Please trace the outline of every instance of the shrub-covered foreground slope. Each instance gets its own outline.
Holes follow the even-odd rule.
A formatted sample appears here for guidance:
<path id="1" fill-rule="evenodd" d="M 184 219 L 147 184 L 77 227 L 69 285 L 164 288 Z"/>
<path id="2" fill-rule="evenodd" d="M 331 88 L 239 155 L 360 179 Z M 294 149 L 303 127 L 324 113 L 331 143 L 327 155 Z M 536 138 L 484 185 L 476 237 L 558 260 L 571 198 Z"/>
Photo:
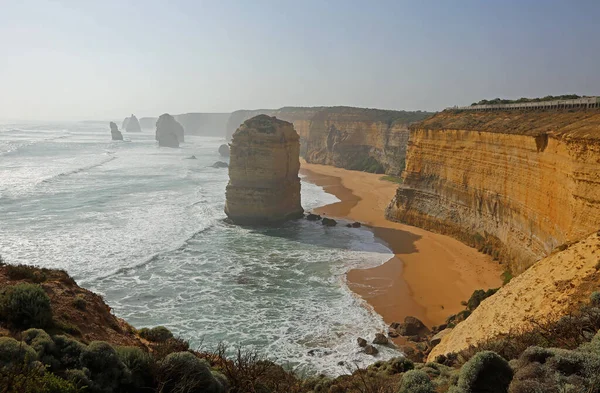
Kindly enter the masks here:
<path id="1" fill-rule="evenodd" d="M 513 336 L 495 337 L 476 347 L 471 347 L 461 352 L 437 357 L 430 363 L 415 363 L 403 357 L 374 363 L 366 369 L 359 369 L 348 363 L 348 374 L 333 378 L 322 376 L 301 376 L 253 353 L 240 350 L 230 351 L 221 346 L 209 351 L 191 350 L 186 342 L 175 337 L 164 327 L 137 330 L 113 315 L 101 297 L 79 287 L 65 272 L 0 264 L 0 393 L 117 392 L 259 392 L 263 393 L 304 392 L 426 393 L 441 392 L 467 393 L 484 392 L 600 392 L 600 293 L 593 293 L 591 300 L 574 309 L 570 319 L 541 324 L 531 332 Z"/>

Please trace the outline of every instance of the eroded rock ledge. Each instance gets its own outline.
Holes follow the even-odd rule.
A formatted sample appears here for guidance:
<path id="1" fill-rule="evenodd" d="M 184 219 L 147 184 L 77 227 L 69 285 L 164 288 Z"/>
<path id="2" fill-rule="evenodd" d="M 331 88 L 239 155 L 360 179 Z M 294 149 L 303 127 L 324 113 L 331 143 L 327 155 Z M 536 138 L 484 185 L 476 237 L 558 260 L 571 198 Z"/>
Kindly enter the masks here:
<path id="1" fill-rule="evenodd" d="M 291 123 L 264 115 L 259 115 L 244 122 L 234 134 L 230 146 L 229 183 L 226 188 L 226 197 L 225 212 L 233 222 L 245 225 L 270 224 L 304 216 L 300 202 L 299 155 L 299 137 Z"/>

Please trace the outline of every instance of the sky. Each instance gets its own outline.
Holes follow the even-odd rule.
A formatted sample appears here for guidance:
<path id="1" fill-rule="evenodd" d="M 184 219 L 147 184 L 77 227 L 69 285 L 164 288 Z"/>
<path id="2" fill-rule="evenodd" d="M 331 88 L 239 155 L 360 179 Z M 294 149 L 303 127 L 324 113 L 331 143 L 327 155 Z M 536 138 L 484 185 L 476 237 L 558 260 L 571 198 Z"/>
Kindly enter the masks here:
<path id="1" fill-rule="evenodd" d="M 408 1 L 266 0 L 170 1 L 78 0 L 72 1 L 0 0 L 0 119 L 39 120 L 91 120 L 120 119 L 134 112 L 138 117 L 191 112 L 229 112 L 240 109 L 277 108 L 284 106 L 326 106 L 341 105 L 387 109 L 436 111 L 452 105 L 468 105 L 481 99 L 532 97 L 563 94 L 600 95 L 600 1 L 505 0 L 501 1 L 470 0 Z"/>

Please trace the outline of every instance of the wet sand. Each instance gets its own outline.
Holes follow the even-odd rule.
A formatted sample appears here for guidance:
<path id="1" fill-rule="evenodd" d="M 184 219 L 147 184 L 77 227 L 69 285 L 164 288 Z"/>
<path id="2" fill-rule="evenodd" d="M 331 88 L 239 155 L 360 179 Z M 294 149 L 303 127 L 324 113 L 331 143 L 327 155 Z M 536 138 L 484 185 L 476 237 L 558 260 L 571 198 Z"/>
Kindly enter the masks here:
<path id="1" fill-rule="evenodd" d="M 433 233 L 417 228 L 389 221 L 384 218 L 385 209 L 394 195 L 398 184 L 380 179 L 382 175 L 373 174 L 302 162 L 301 171 L 306 180 L 323 187 L 325 191 L 336 196 L 341 201 L 318 208 L 313 212 L 326 216 L 360 222 L 371 227 L 377 237 L 392 250 L 396 257 L 375 268 L 350 270 L 347 274 L 348 284 L 351 290 L 363 297 L 386 322 L 402 321 L 406 315 L 416 316 L 429 326 L 443 323 L 448 316 L 464 309 L 460 302 L 468 299 L 474 290 L 501 286 L 501 267 L 489 257 L 450 237 Z"/>

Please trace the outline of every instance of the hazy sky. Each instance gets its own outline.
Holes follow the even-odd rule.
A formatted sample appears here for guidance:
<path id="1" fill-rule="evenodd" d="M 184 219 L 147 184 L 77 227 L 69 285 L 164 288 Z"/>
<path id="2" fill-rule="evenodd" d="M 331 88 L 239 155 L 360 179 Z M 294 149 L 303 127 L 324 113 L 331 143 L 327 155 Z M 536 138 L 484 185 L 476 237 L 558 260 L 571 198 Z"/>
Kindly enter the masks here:
<path id="1" fill-rule="evenodd" d="M 415 110 L 440 110 L 447 106 L 468 104 L 481 98 L 535 96 L 570 93 L 600 95 L 600 1 L 464 0 L 414 1 L 241 0 L 237 1 L 156 1 L 94 0 L 52 1 L 0 0 L 0 119 L 47 120 L 92 119 L 120 119 L 132 112 L 140 116 L 155 116 L 165 112 L 226 112 L 246 108 L 274 108 L 289 105 L 299 106 L 340 105 Z"/>

